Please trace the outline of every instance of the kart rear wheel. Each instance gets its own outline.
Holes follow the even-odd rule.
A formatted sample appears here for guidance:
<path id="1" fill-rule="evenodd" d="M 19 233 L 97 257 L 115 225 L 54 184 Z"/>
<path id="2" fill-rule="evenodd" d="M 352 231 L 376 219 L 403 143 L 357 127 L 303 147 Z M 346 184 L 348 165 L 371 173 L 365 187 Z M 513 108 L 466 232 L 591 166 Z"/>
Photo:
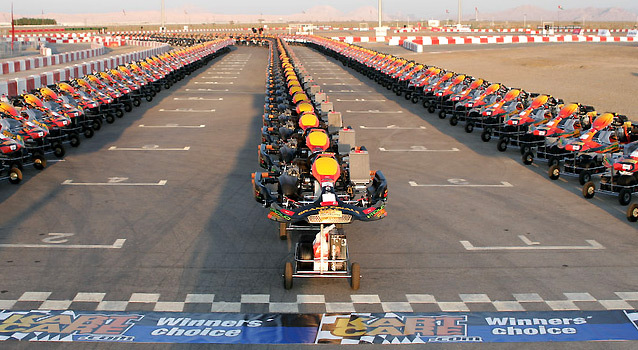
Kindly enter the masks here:
<path id="1" fill-rule="evenodd" d="M 148 94 L 145 98 L 147 102 L 151 102 L 153 99 L 153 95 Z"/>
<path id="2" fill-rule="evenodd" d="M 522 162 L 526 165 L 530 165 L 532 164 L 534 160 L 534 156 L 532 152 L 530 151 L 526 151 L 522 156 Z"/>
<path id="3" fill-rule="evenodd" d="M 406 100 L 411 100 L 412 96 L 412 93 L 410 92 L 406 92 L 405 97 Z"/>
<path id="4" fill-rule="evenodd" d="M 141 104 L 141 100 L 138 96 L 138 98 L 134 98 L 132 103 L 133 103 L 134 108 L 135 107 L 139 107 Z"/>
<path id="5" fill-rule="evenodd" d="M 21 182 L 23 177 L 22 173 L 19 168 L 13 167 L 9 170 L 8 179 L 11 184 L 17 184 Z"/>
<path id="6" fill-rule="evenodd" d="M 556 165 L 557 165 L 561 162 L 560 161 L 557 157 L 550 157 L 548 162 L 549 166 Z"/>
<path id="7" fill-rule="evenodd" d="M 440 119 L 445 119 L 446 117 L 446 112 L 444 110 L 440 110 L 442 111 L 439 111 L 438 115 Z"/>
<path id="8" fill-rule="evenodd" d="M 520 151 L 522 155 L 530 151 L 531 151 L 531 147 L 527 145 L 523 145 L 520 147 Z"/>
<path id="9" fill-rule="evenodd" d="M 62 144 L 58 143 L 57 143 L 53 145 L 53 151 L 54 155 L 58 158 L 63 158 L 65 154 L 65 150 Z"/>
<path id="10" fill-rule="evenodd" d="M 33 164 L 34 168 L 38 170 L 42 170 L 45 168 L 47 163 L 45 158 L 44 155 L 38 153 L 38 154 L 33 155 Z"/>
<path id="11" fill-rule="evenodd" d="M 414 105 L 415 104 L 419 102 L 419 96 L 417 95 L 413 95 L 411 99 L 411 101 Z"/>
<path id="12" fill-rule="evenodd" d="M 591 171 L 587 170 L 584 170 L 580 172 L 579 177 L 579 182 L 582 186 L 583 185 L 591 181 L 592 175 Z"/>
<path id="13" fill-rule="evenodd" d="M 635 203 L 630 206 L 629 207 L 627 211 L 627 217 L 628 221 L 633 222 L 634 222 L 638 221 L 638 203 Z"/>
<path id="14" fill-rule="evenodd" d="M 474 129 L 474 124 L 470 122 L 465 125 L 464 129 L 466 133 L 472 133 Z"/>
<path id="15" fill-rule="evenodd" d="M 449 120 L 449 124 L 452 126 L 456 126 L 458 123 L 458 117 L 456 116 L 452 116 Z"/>
<path id="16" fill-rule="evenodd" d="M 430 104 L 427 108 L 428 112 L 431 113 L 435 113 L 436 109 L 436 107 L 432 104 Z"/>
<path id="17" fill-rule="evenodd" d="M 595 194 L 595 186 L 593 182 L 589 181 L 588 182 L 584 184 L 582 191 L 583 197 L 589 199 L 593 198 Z"/>
<path id="18" fill-rule="evenodd" d="M 280 240 L 286 240 L 287 238 L 287 224 L 285 223 L 279 223 L 279 236 Z"/>
<path id="19" fill-rule="evenodd" d="M 492 136 L 490 132 L 488 130 L 484 130 L 481 134 L 481 140 L 484 142 L 488 142 L 490 141 Z"/>
<path id="20" fill-rule="evenodd" d="M 132 111 L 133 107 L 134 106 L 130 103 L 126 103 L 124 106 L 125 113 L 126 111 L 127 113 Z"/>
<path id="21" fill-rule="evenodd" d="M 351 288 L 354 290 L 358 290 L 360 286 L 360 265 L 357 263 L 352 263 L 351 268 Z"/>
<path id="22" fill-rule="evenodd" d="M 400 96 L 402 95 L 402 91 L 400 89 L 396 89 L 395 94 L 397 95 L 395 96 Z"/>
<path id="23" fill-rule="evenodd" d="M 553 180 L 555 180 L 559 179 L 560 175 L 560 166 L 557 164 L 551 165 L 548 171 L 548 177 Z"/>
<path id="24" fill-rule="evenodd" d="M 113 124 L 115 120 L 115 118 L 113 114 L 109 112 L 110 113 L 107 113 L 105 117 L 105 121 L 109 124 Z"/>
<path id="25" fill-rule="evenodd" d="M 427 100 L 423 100 L 422 105 L 424 108 L 428 109 L 430 105 L 430 102 Z"/>
<path id="26" fill-rule="evenodd" d="M 289 261 L 285 263 L 284 276 L 284 288 L 287 290 L 291 289 L 293 285 L 293 270 L 292 265 Z"/>
<path id="27" fill-rule="evenodd" d="M 69 140 L 71 147 L 77 147 L 79 146 L 81 142 L 80 138 L 78 134 L 74 132 L 75 133 L 70 134 L 69 136 Z"/>
<path id="28" fill-rule="evenodd" d="M 84 129 L 83 133 L 86 138 L 92 138 L 94 136 L 94 132 L 93 128 L 89 127 Z"/>
<path id="29" fill-rule="evenodd" d="M 620 204 L 624 206 L 629 204 L 630 203 L 632 198 L 632 194 L 630 190 L 625 188 L 624 188 L 620 190 L 618 199 Z"/>
<path id="30" fill-rule="evenodd" d="M 124 110 L 120 108 L 116 109 L 116 110 L 115 114 L 117 118 L 122 118 L 124 115 Z"/>

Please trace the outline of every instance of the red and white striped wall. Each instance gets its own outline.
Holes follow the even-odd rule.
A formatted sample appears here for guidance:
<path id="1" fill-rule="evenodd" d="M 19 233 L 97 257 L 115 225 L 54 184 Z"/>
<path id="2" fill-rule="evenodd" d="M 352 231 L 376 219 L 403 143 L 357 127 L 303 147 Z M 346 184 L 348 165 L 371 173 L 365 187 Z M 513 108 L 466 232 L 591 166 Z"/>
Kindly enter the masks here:
<path id="1" fill-rule="evenodd" d="M 42 57 L 27 58 L 19 60 L 3 62 L 0 63 L 0 75 L 4 75 L 33 69 L 43 67 L 61 64 L 103 55 L 107 50 L 103 46 L 99 48 L 77 51 L 58 54 Z"/>
<path id="2" fill-rule="evenodd" d="M 542 36 L 528 36 L 523 35 L 519 36 L 492 36 L 470 37 L 418 37 L 407 39 L 402 42 L 402 46 L 412 51 L 419 52 L 423 52 L 423 46 L 440 45 L 479 44 L 500 44 L 523 43 L 577 42 L 638 42 L 638 38 L 632 37 L 608 37 L 592 36 L 570 35 Z"/>
<path id="3" fill-rule="evenodd" d="M 56 83 L 60 81 L 76 78 L 98 71 L 114 68 L 119 65 L 142 59 L 147 57 L 164 53 L 170 51 L 170 46 L 165 44 L 160 46 L 139 51 L 106 58 L 74 65 L 44 73 L 21 78 L 0 81 L 0 94 L 10 96 L 14 96 L 38 87 Z"/>

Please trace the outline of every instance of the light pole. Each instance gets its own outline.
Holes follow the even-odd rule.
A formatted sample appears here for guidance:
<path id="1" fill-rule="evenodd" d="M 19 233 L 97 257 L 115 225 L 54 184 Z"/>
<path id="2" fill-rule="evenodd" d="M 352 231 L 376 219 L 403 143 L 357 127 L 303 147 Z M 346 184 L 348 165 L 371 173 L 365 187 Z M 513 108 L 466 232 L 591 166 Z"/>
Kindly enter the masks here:
<path id="1" fill-rule="evenodd" d="M 524 14 L 523 17 L 524 15 L 524 20 L 523 29 L 526 29 L 526 16 L 528 15 Z"/>
<path id="2" fill-rule="evenodd" d="M 163 0 L 161 2 L 161 23 L 162 31 L 166 30 L 165 29 L 165 1 Z"/>
<path id="3" fill-rule="evenodd" d="M 382 24 L 382 0 L 378 0 L 378 27 L 380 28 Z"/>
<path id="4" fill-rule="evenodd" d="M 460 27 L 461 24 L 461 20 L 462 16 L 461 11 L 462 5 L 462 1 L 460 0 L 458 0 L 458 16 L 457 23 Z"/>

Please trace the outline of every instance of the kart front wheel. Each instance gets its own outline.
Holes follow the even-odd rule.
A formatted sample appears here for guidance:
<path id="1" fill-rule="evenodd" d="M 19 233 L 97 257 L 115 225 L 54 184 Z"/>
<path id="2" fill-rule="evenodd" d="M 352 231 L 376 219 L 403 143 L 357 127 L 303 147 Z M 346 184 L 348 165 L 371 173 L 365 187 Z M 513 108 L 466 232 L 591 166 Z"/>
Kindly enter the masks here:
<path id="1" fill-rule="evenodd" d="M 532 164 L 534 160 L 534 156 L 532 152 L 530 151 L 526 151 L 522 156 L 522 162 L 526 165 L 530 165 Z"/>
<path id="2" fill-rule="evenodd" d="M 406 100 L 411 100 L 412 96 L 412 93 L 410 92 L 406 92 L 405 97 Z"/>
<path id="3" fill-rule="evenodd" d="M 58 144 L 53 145 L 53 151 L 54 155 L 58 158 L 63 158 L 65 154 L 65 150 L 62 144 L 56 143 Z"/>
<path id="4" fill-rule="evenodd" d="M 351 288 L 354 290 L 358 290 L 360 286 L 360 265 L 357 263 L 352 263 L 351 268 Z"/>
<path id="5" fill-rule="evenodd" d="M 89 127 L 84 129 L 83 133 L 86 138 L 92 138 L 94 135 L 94 129 L 91 127 Z"/>
<path id="6" fill-rule="evenodd" d="M 497 144 L 497 150 L 500 152 L 504 152 L 507 150 L 508 146 L 508 140 L 503 138 L 500 138 Z"/>
<path id="7" fill-rule="evenodd" d="M 8 179 L 11 184 L 17 184 L 21 182 L 23 177 L 22 173 L 19 168 L 13 167 L 9 170 Z"/>
<path id="8" fill-rule="evenodd" d="M 490 132 L 488 130 L 484 130 L 481 134 L 481 140 L 484 142 L 488 142 L 490 141 L 492 136 Z"/>
<path id="9" fill-rule="evenodd" d="M 458 123 L 458 117 L 456 116 L 452 116 L 449 120 L 450 125 L 452 126 L 456 126 Z"/>
<path id="10" fill-rule="evenodd" d="M 102 121 L 99 119 L 94 119 L 92 123 L 92 126 L 93 130 L 97 131 L 101 129 L 102 125 Z"/>
<path id="11" fill-rule="evenodd" d="M 442 111 L 439 111 L 438 115 L 440 119 L 445 119 L 446 117 L 446 112 L 444 110 L 440 110 Z"/>
<path id="12" fill-rule="evenodd" d="M 124 110 L 120 108 L 118 108 L 117 110 L 116 108 L 116 112 L 115 114 L 117 118 L 122 118 L 124 115 Z"/>
<path id="13" fill-rule="evenodd" d="M 35 169 L 39 170 L 43 170 L 46 166 L 47 163 L 45 158 L 44 155 L 40 154 L 36 154 L 34 155 L 33 156 L 33 164 Z"/>
<path id="14" fill-rule="evenodd" d="M 627 213 L 627 217 L 628 221 L 633 222 L 634 222 L 638 221 L 638 203 L 634 203 L 628 208 Z"/>
<path id="15" fill-rule="evenodd" d="M 293 285 L 293 270 L 292 265 L 289 261 L 285 263 L 284 276 L 284 288 L 287 290 L 291 289 Z"/>
<path id="16" fill-rule="evenodd" d="M 80 138 L 78 134 L 74 132 L 75 133 L 70 134 L 69 136 L 69 140 L 71 147 L 77 147 L 79 146 L 81 142 Z"/>
<path id="17" fill-rule="evenodd" d="M 548 171 L 548 177 L 553 180 L 555 180 L 559 179 L 560 175 L 560 166 L 557 164 L 551 165 Z"/>
<path id="18" fill-rule="evenodd" d="M 436 109 L 435 105 L 434 104 L 430 104 L 427 108 L 428 112 L 431 113 L 435 113 Z"/>
<path id="19" fill-rule="evenodd" d="M 113 114 L 109 112 L 109 113 L 106 114 L 105 119 L 108 124 L 113 124 L 115 120 L 115 118 Z"/>
<path id="20" fill-rule="evenodd" d="M 279 236 L 280 240 L 286 240 L 287 238 L 287 224 L 285 223 L 279 223 Z"/>
<path id="21" fill-rule="evenodd" d="M 625 188 L 624 188 L 620 190 L 618 199 L 620 204 L 624 206 L 629 204 L 631 202 L 632 194 L 630 190 Z"/>
<path id="22" fill-rule="evenodd" d="M 414 104 L 418 103 L 419 99 L 419 96 L 415 95 L 413 96 L 412 96 L 411 100 L 413 104 Z"/>
<path id="23" fill-rule="evenodd" d="M 593 182 L 589 181 L 590 182 L 585 183 L 582 190 L 583 197 L 589 199 L 593 198 L 595 194 L 595 186 Z"/>
<path id="24" fill-rule="evenodd" d="M 138 98 L 134 98 L 132 104 L 133 102 L 133 106 L 138 107 L 141 105 L 141 100 L 138 96 Z"/>

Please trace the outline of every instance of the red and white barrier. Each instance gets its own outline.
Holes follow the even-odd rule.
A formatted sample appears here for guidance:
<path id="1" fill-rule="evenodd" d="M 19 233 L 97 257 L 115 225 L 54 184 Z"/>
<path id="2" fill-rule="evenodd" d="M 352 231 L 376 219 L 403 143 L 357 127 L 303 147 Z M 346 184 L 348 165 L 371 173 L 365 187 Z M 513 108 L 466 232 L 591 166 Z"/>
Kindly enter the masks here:
<path id="1" fill-rule="evenodd" d="M 43 67 L 61 64 L 103 55 L 107 50 L 103 46 L 99 48 L 70 52 L 41 57 L 36 57 L 4 62 L 0 63 L 0 75 L 4 75 L 28 70 Z"/>

